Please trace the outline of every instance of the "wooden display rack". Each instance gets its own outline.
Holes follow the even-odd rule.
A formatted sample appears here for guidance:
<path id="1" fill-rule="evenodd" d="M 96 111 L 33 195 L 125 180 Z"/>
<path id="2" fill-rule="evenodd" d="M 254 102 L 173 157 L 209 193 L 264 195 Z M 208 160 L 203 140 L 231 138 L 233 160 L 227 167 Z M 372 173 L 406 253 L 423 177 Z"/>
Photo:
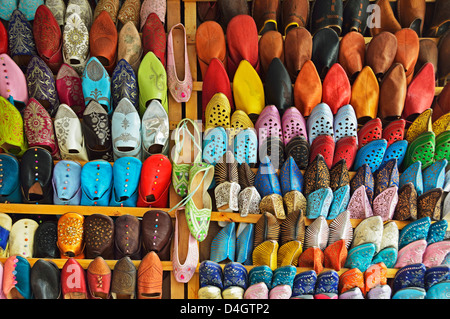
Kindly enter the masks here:
<path id="1" fill-rule="evenodd" d="M 195 36 L 198 24 L 197 17 L 197 2 L 206 2 L 211 0 L 167 0 L 166 32 L 177 23 L 183 23 L 186 31 L 188 56 L 193 80 L 193 90 L 190 100 L 185 103 L 177 103 L 168 91 L 170 131 L 174 130 L 179 122 L 184 118 L 195 120 L 200 119 L 199 105 L 201 101 L 202 82 L 199 80 L 196 50 L 195 45 Z M 111 216 L 118 216 L 128 214 L 141 217 L 148 211 L 154 209 L 167 211 L 175 223 L 175 213 L 168 208 L 109 207 L 70 206 L 56 205 L 6 204 L 0 204 L 0 211 L 4 213 L 19 214 L 61 215 L 67 212 L 77 212 L 83 215 L 100 214 Z M 165 276 L 163 287 L 163 299 L 197 299 L 199 286 L 198 264 L 193 278 L 186 284 L 177 282 L 173 275 L 172 261 L 162 261 L 164 272 L 170 272 L 170 276 Z M 241 223 L 256 223 L 261 215 L 250 215 L 242 218 L 239 213 L 217 212 L 212 212 L 210 230 L 207 238 L 199 244 L 200 262 L 209 258 L 210 243 L 220 229 L 217 222 L 221 221 Z M 169 201 L 169 206 L 174 207 L 181 199 L 170 186 Z M 93 259 L 79 259 L 80 264 L 86 269 Z M 398 269 L 388 269 L 387 277 L 393 279 Z M 59 268 L 63 267 L 66 259 L 53 259 Z M 400 230 L 410 222 L 407 221 L 395 221 Z M 107 260 L 108 265 L 113 269 L 117 260 Z M 355 228 L 362 220 L 353 219 L 352 224 Z M 434 5 L 435 0 L 426 0 L 427 5 Z M 437 86 L 435 95 L 441 93 L 442 88 Z M 179 229 L 180 233 L 190 232 L 187 228 Z M 28 258 L 32 266 L 37 258 Z M 298 267 L 297 272 L 311 269 Z M 134 263 L 138 268 L 140 261 L 135 259 Z M 306 227 L 313 221 L 306 219 Z M 341 274 L 348 269 L 342 269 L 337 273 Z M 187 252 L 180 251 L 180 255 L 185 255 Z M 354 176 L 355 172 L 350 172 L 350 177 Z M 0 262 L 4 262 L 6 258 L 0 258 Z M 245 266 L 249 271 L 253 266 Z M 365 38 L 368 43 L 371 38 Z"/>

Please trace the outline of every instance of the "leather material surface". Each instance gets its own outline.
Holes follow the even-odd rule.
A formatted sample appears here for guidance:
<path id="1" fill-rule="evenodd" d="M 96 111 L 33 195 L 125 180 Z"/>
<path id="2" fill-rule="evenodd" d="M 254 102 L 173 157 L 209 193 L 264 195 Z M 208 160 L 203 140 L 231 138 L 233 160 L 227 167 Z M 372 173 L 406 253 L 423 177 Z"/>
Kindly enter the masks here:
<path id="1" fill-rule="evenodd" d="M 89 159 L 92 160 L 103 159 L 107 161 L 113 161 L 111 130 L 111 123 L 109 118 L 107 112 L 101 104 L 95 101 L 90 101 L 83 114 L 82 128 L 86 143 L 86 147 Z"/>
<path id="2" fill-rule="evenodd" d="M 93 214 L 88 216 L 84 219 L 84 223 L 85 249 L 86 258 L 93 259 L 99 256 L 103 257 L 105 259 L 114 259 L 114 232 L 115 228 L 113 219 L 109 216 L 101 214 Z"/>
<path id="3" fill-rule="evenodd" d="M 330 28 L 325 28 L 318 31 L 314 34 L 313 39 L 312 60 L 316 67 L 318 73 L 321 79 L 324 79 L 328 71 L 332 66 L 332 65 L 338 61 L 339 45 L 340 42 L 338 34 L 334 30 Z"/>
<path id="4" fill-rule="evenodd" d="M 309 1 L 305 0 L 286 0 L 281 3 L 282 8 L 281 17 L 282 27 L 278 29 L 286 36 L 288 32 L 293 28 L 298 27 L 307 27 L 309 22 L 310 10 L 310 5 Z"/>
<path id="5" fill-rule="evenodd" d="M 343 1 L 327 0 L 323 0 L 319 1 L 314 1 L 311 10 L 311 31 L 313 35 L 319 30 L 323 28 L 328 28 L 333 29 L 339 36 L 342 32 L 343 16 Z"/>
<path id="6" fill-rule="evenodd" d="M 137 207 L 154 207 L 158 208 L 167 207 L 168 191 L 171 184 L 171 178 L 172 166 L 168 158 L 161 154 L 155 154 L 146 159 L 143 163 L 139 185 L 139 195 L 137 203 Z"/>
<path id="7" fill-rule="evenodd" d="M 1 180 L 0 197 L 1 202 L 22 203 L 22 195 L 20 183 L 20 164 L 18 160 L 15 156 L 8 154 L 0 154 L 0 176 Z"/>
<path id="8" fill-rule="evenodd" d="M 42 259 L 38 259 L 31 269 L 30 274 L 30 283 L 33 294 L 34 299 L 60 299 L 61 294 L 60 271 L 57 266 L 53 261 L 49 261 Z"/>
<path id="9" fill-rule="evenodd" d="M 260 65 L 258 49 L 258 33 L 255 22 L 251 16 L 245 14 L 241 14 L 232 18 L 227 25 L 226 29 L 227 43 L 227 70 L 229 78 L 233 78 L 236 71 L 241 61 L 246 59 L 258 73 L 260 70 Z"/>
<path id="10" fill-rule="evenodd" d="M 34 239 L 34 249 L 33 257 L 38 258 L 60 258 L 60 253 L 57 244 L 57 223 L 52 221 L 46 221 L 39 225 L 35 232 Z"/>
<path id="11" fill-rule="evenodd" d="M 166 212 L 159 210 L 150 210 L 144 214 L 141 224 L 142 248 L 142 252 L 143 256 L 152 251 L 156 253 L 160 260 L 170 260 L 170 247 L 173 235 L 173 225 L 170 216 Z"/>
<path id="12" fill-rule="evenodd" d="M 111 194 L 113 185 L 113 172 L 112 165 L 108 162 L 104 160 L 95 160 L 87 162 L 82 168 L 81 173 L 81 186 L 82 190 L 81 205 L 96 206 L 108 206 L 109 204 Z"/>
<path id="13" fill-rule="evenodd" d="M 292 29 L 286 36 L 284 43 L 284 62 L 291 78 L 291 80 L 294 84 L 298 74 L 302 68 L 305 62 L 311 59 L 312 51 L 312 37 L 310 32 L 306 28 L 302 27 L 298 27 Z"/>
<path id="14" fill-rule="evenodd" d="M 89 39 L 90 53 L 91 57 L 97 57 L 110 75 L 113 71 L 117 61 L 118 32 L 113 20 L 112 20 L 110 15 L 107 11 L 103 11 L 95 18 L 89 31 Z"/>
<path id="15" fill-rule="evenodd" d="M 114 240 L 115 254 L 114 252 L 115 259 L 121 259 L 125 257 L 128 257 L 133 260 L 141 259 L 141 221 L 135 216 L 126 214 L 119 216 L 115 221 Z"/>
<path id="16" fill-rule="evenodd" d="M 301 113 L 305 117 L 310 115 L 314 107 L 320 103 L 322 98 L 322 82 L 315 65 L 311 60 L 307 60 L 304 64 L 297 76 L 294 86 L 293 91 L 294 105 Z"/>
<path id="17" fill-rule="evenodd" d="M 378 114 L 383 121 L 389 122 L 400 118 L 404 109 L 407 91 L 407 86 L 406 75 L 404 69 L 400 63 L 395 63 L 387 72 L 380 84 L 380 90 Z"/>
<path id="18" fill-rule="evenodd" d="M 361 34 L 364 34 L 367 26 L 367 19 L 368 15 L 367 8 L 369 4 L 369 0 L 349 0 L 344 4 L 343 15 L 343 32 L 342 30 L 343 35 L 355 31 Z"/>
<path id="19" fill-rule="evenodd" d="M 22 157 L 21 166 L 21 183 L 24 203 L 44 203 L 49 204 L 53 202 L 53 187 L 52 185 L 53 161 L 51 154 L 46 149 L 39 147 L 34 147 L 26 151 Z"/>
<path id="20" fill-rule="evenodd" d="M 56 74 L 63 62 L 62 49 L 62 35 L 60 27 L 57 21 L 49 8 L 45 5 L 41 5 L 36 9 L 33 21 L 33 35 L 35 40 L 37 52 L 44 62 L 47 64 L 54 74 Z"/>
<path id="21" fill-rule="evenodd" d="M 266 105 L 275 105 L 279 111 L 281 116 L 285 110 L 292 106 L 293 100 L 292 86 L 288 71 L 283 64 L 280 59 L 274 58 L 270 64 L 267 72 L 266 79 L 264 86 L 265 100 Z"/>
<path id="22" fill-rule="evenodd" d="M 376 75 L 380 81 L 389 69 L 394 62 L 397 51 L 398 45 L 398 41 L 394 34 L 390 32 L 381 32 L 373 37 L 369 43 L 368 43 L 365 57 L 366 59 L 366 65 L 371 67 L 373 71 Z"/>

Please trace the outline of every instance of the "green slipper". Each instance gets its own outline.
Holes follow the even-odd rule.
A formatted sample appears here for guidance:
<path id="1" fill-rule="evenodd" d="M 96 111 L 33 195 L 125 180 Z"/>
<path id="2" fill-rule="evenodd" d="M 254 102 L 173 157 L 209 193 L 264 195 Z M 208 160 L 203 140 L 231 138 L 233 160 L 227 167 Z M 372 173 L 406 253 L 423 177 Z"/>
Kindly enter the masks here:
<path id="1" fill-rule="evenodd" d="M 447 159 L 445 160 L 450 161 L 450 130 L 448 130 L 443 132 L 436 137 L 436 142 L 434 159 L 437 161 L 443 159 Z"/>
<path id="2" fill-rule="evenodd" d="M 139 110 L 141 118 L 145 112 L 147 105 L 151 100 L 156 99 L 160 101 L 167 113 L 168 111 L 167 80 L 167 74 L 163 65 L 153 52 L 149 51 L 142 60 L 138 70 L 139 98 Z"/>
<path id="3" fill-rule="evenodd" d="M 428 131 L 421 134 L 409 144 L 407 149 L 406 154 L 404 161 L 404 168 L 406 168 L 419 160 L 422 164 L 422 169 L 424 169 L 430 165 L 434 162 L 435 150 L 435 135 L 433 131 Z"/>
<path id="4" fill-rule="evenodd" d="M 173 164 L 172 173 L 172 184 L 176 193 L 183 198 L 187 195 L 189 180 L 189 173 L 191 166 L 194 162 L 201 162 L 202 157 L 201 138 L 201 133 L 196 123 L 192 119 L 185 118 L 179 122 L 174 133 L 175 146 L 172 160 Z"/>

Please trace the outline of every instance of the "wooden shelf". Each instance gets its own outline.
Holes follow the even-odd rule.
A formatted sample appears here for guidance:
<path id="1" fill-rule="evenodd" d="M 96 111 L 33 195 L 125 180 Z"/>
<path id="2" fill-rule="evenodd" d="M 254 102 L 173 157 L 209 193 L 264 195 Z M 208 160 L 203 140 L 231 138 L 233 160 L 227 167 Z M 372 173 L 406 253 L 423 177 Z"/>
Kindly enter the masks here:
<path id="1" fill-rule="evenodd" d="M 59 269 L 62 269 L 67 260 L 68 259 L 61 259 L 39 258 L 27 258 L 27 260 L 30 264 L 31 267 L 33 267 L 34 263 L 40 259 L 42 259 L 54 262 Z M 163 271 L 173 272 L 172 262 L 168 261 L 162 261 Z M 76 259 L 84 269 L 87 269 L 89 265 L 94 259 Z M 398 270 L 399 269 L 391 268 L 387 270 L 387 278 L 393 278 Z M 111 270 L 113 270 L 118 260 L 105 260 Z M 297 273 L 298 273 L 310 270 L 313 268 L 303 267 L 297 267 Z M 132 260 L 132 261 L 135 266 L 137 270 L 142 260 Z M 350 268 L 343 268 L 336 272 L 340 275 Z M 250 271 L 254 266 L 243 265 L 248 270 L 246 271 Z M 0 262 L 4 263 L 7 258 L 1 256 Z M 198 264 L 195 271 L 198 275 L 199 269 L 199 264 Z M 223 268 L 227 263 L 220 263 L 219 265 Z M 323 271 L 332 270 L 331 268 L 324 268 Z"/>

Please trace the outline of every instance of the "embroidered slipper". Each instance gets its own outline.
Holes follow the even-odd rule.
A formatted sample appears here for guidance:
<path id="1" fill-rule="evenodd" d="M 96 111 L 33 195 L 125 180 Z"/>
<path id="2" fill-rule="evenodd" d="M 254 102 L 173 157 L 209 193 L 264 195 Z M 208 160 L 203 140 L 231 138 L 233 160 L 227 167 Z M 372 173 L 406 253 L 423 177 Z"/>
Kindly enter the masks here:
<path id="1" fill-rule="evenodd" d="M 426 240 L 429 230 L 431 223 L 430 217 L 425 217 L 414 221 L 405 226 L 400 232 L 399 237 L 399 241 L 398 248 L 401 249 L 407 245 L 415 241 L 422 240 Z"/>
<path id="2" fill-rule="evenodd" d="M 311 193 L 321 188 L 330 186 L 330 173 L 327 165 L 324 158 L 321 154 L 318 154 L 314 160 L 308 164 L 304 174 L 304 192 L 305 198 Z"/>
<path id="3" fill-rule="evenodd" d="M 423 191 L 423 180 L 422 163 L 423 162 L 417 161 L 407 167 L 400 176 L 399 179 L 399 187 L 401 188 L 408 183 L 412 184 L 418 196 L 422 195 Z"/>
<path id="4" fill-rule="evenodd" d="M 416 189 L 412 183 L 410 181 L 399 188 L 398 192 L 398 202 L 394 213 L 393 220 L 417 220 L 417 194 Z"/>
<path id="5" fill-rule="evenodd" d="M 358 268 L 361 272 L 365 272 L 370 265 L 372 264 L 372 260 L 376 250 L 375 244 L 371 243 L 365 243 L 367 244 L 362 244 L 352 248 L 348 252 L 348 256 L 345 263 L 344 268 Z"/>
<path id="6" fill-rule="evenodd" d="M 448 130 L 436 136 L 435 154 L 434 159 L 437 161 L 443 159 L 450 161 L 450 130 Z"/>
<path id="7" fill-rule="evenodd" d="M 435 162 L 431 165 L 424 169 L 422 173 L 423 177 L 423 191 L 424 193 L 432 189 L 437 188 L 444 188 L 446 169 L 448 162 L 446 159 L 442 159 Z"/>
<path id="8" fill-rule="evenodd" d="M 347 209 L 350 199 L 350 186 L 346 185 L 339 188 L 333 192 L 333 199 L 330 207 L 329 210 L 327 218 L 329 220 L 333 220 L 339 216 L 341 214 L 347 211 Z"/>
<path id="9" fill-rule="evenodd" d="M 375 246 L 375 253 L 379 252 L 381 245 L 382 238 L 383 232 L 383 219 L 379 216 L 371 216 L 364 219 L 355 227 L 353 237 L 352 243 L 351 247 L 352 249 L 361 245 L 371 243 Z"/>
<path id="10" fill-rule="evenodd" d="M 433 109 L 429 108 L 420 114 L 412 123 L 408 128 L 405 135 L 405 140 L 409 141 L 408 142 L 408 143 L 412 143 L 415 139 L 423 133 L 427 131 L 431 131 L 432 129 L 432 117 Z"/>
<path id="11" fill-rule="evenodd" d="M 375 180 L 374 177 L 370 168 L 367 164 L 364 164 L 357 170 L 350 183 L 352 196 L 354 192 L 362 185 L 366 186 L 366 191 L 368 199 L 372 204 L 375 184 Z"/>
<path id="12" fill-rule="evenodd" d="M 374 198 L 378 196 L 382 192 L 388 188 L 394 186 L 399 187 L 399 174 L 398 169 L 396 163 L 396 158 L 387 162 L 380 167 L 374 174 L 375 185 L 374 194 Z"/>

